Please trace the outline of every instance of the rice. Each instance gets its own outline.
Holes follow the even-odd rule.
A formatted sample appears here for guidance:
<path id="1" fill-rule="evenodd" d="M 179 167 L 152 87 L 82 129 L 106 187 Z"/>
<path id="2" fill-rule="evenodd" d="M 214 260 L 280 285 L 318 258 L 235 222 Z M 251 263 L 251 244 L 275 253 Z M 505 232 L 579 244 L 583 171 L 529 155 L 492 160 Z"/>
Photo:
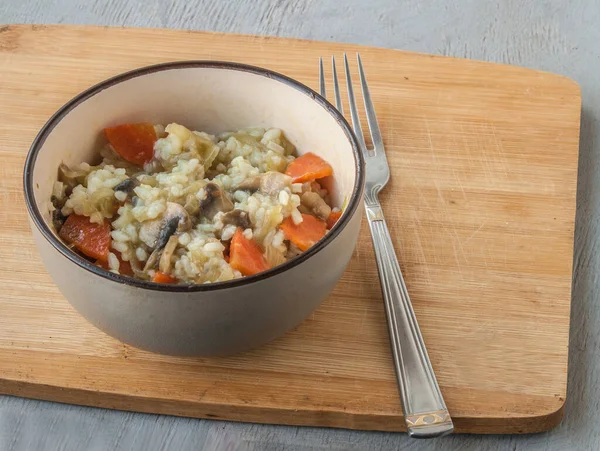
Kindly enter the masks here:
<path id="1" fill-rule="evenodd" d="M 279 194 L 279 203 L 283 206 L 287 206 L 289 202 L 290 198 L 289 194 L 284 190 L 281 190 Z"/>
<path id="2" fill-rule="evenodd" d="M 86 185 L 76 185 L 60 211 L 64 216 L 68 216 L 73 213 L 90 217 L 91 222 L 96 223 L 100 223 L 106 218 L 111 218 L 113 214 L 111 208 L 115 194 L 114 187 L 128 178 L 124 170 L 120 168 L 118 169 L 111 165 L 106 165 L 97 170 L 90 171 L 86 178 Z M 90 165 L 83 164 L 79 166 L 81 170 L 91 170 Z"/>
<path id="3" fill-rule="evenodd" d="M 141 247 L 137 247 L 136 250 L 135 254 L 137 259 L 141 262 L 145 262 L 148 258 L 148 255 L 145 249 Z"/>
<path id="4" fill-rule="evenodd" d="M 242 273 L 228 264 L 229 243 L 240 228 L 245 239 L 255 241 L 263 251 L 265 259 L 271 267 L 280 264 L 299 253 L 279 227 L 289 217 L 295 225 L 302 224 L 301 195 L 307 188 L 306 184 L 291 182 L 291 177 L 283 178 L 284 184 L 272 192 L 264 192 L 260 189 L 237 189 L 239 185 L 269 172 L 283 172 L 294 158 L 295 148 L 280 129 L 249 128 L 216 136 L 202 132 L 192 131 L 178 124 L 154 125 L 158 139 L 154 143 L 152 160 L 145 163 L 142 168 L 133 166 L 119 157 L 110 145 L 102 149 L 103 162 L 96 166 L 83 163 L 76 167 L 77 180 L 57 181 L 53 186 L 52 208 L 58 208 L 64 217 L 73 214 L 87 216 L 93 224 L 110 224 L 110 250 L 106 264 L 111 272 L 120 273 L 131 265 L 137 277 L 150 279 L 163 267 L 181 283 L 205 283 L 229 280 L 243 277 Z M 177 218 L 172 233 L 177 239 L 156 249 L 160 233 L 164 233 L 169 218 Z M 207 213 L 216 191 L 224 203 L 215 215 Z M 319 187 L 319 195 L 328 195 L 327 191 Z"/>
<path id="5" fill-rule="evenodd" d="M 120 262 L 115 254 L 111 252 L 111 253 L 108 254 L 108 264 L 110 269 L 116 271 L 118 271 L 120 266 Z"/>
<path id="6" fill-rule="evenodd" d="M 280 229 L 274 236 L 272 241 L 271 243 L 274 247 L 278 247 L 282 245 L 284 240 L 284 235 L 282 231 Z"/>
<path id="7" fill-rule="evenodd" d="M 224 227 L 222 232 L 221 235 L 221 240 L 225 241 L 229 241 L 233 236 L 235 233 L 237 229 L 234 225 L 229 225 Z"/>
<path id="8" fill-rule="evenodd" d="M 293 222 L 297 225 L 303 222 L 303 218 L 300 212 L 297 209 L 293 211 L 291 215 L 292 217 Z"/>
<path id="9" fill-rule="evenodd" d="M 191 237 L 189 233 L 184 233 L 179 236 L 179 242 L 183 247 L 187 246 L 190 242 L 191 241 Z"/>

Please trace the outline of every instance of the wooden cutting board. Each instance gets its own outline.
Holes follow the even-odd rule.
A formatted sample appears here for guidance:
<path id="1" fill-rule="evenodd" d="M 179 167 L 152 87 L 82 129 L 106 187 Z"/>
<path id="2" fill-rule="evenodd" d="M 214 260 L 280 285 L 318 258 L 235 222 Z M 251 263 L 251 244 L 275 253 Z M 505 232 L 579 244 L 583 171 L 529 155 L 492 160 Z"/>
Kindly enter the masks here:
<path id="1" fill-rule="evenodd" d="M 91 326 L 74 311 L 57 290 L 42 266 L 30 235 L 21 187 L 22 168 L 27 150 L 38 130 L 56 109 L 85 88 L 115 74 L 149 64 L 183 59 L 217 59 L 250 63 L 279 71 L 317 88 L 317 57 L 361 51 L 392 169 L 392 180 L 382 199 L 398 255 L 438 380 L 459 433 L 521 433 L 548 430 L 560 422 L 565 404 L 580 109 L 580 87 L 565 77 L 521 68 L 368 47 L 285 39 L 167 30 L 21 25 L 0 27 L 0 219 L 1 291 L 0 298 L 0 392 L 19 396 L 128 410 L 217 419 L 392 431 L 405 430 L 394 374 L 382 301 L 368 228 L 364 227 L 352 261 L 333 295 L 304 323 L 280 339 L 255 351 L 227 358 L 178 358 L 156 355 L 126 346 Z"/>

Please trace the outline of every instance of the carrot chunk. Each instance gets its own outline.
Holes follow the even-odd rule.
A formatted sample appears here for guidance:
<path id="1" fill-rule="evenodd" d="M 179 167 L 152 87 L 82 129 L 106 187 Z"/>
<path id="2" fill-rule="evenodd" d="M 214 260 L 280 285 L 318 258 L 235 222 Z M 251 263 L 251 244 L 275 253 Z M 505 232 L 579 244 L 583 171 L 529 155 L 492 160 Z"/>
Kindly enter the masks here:
<path id="1" fill-rule="evenodd" d="M 288 166 L 285 173 L 292 178 L 292 183 L 299 183 L 319 179 L 334 174 L 331 165 L 321 158 L 313 153 L 309 152 L 293 160 Z"/>
<path id="2" fill-rule="evenodd" d="M 232 268 L 238 270 L 245 276 L 251 275 L 268 270 L 269 266 L 265 258 L 259 245 L 254 240 L 250 240 L 245 237 L 241 229 L 237 229 L 231 241 L 230 250 L 229 263 Z"/>
<path id="3" fill-rule="evenodd" d="M 133 270 L 129 261 L 123 261 L 119 255 L 118 257 L 120 262 L 119 271 L 120 274 L 128 276 L 133 276 L 134 274 Z"/>
<path id="4" fill-rule="evenodd" d="M 327 229 L 331 229 L 337 222 L 341 216 L 342 215 L 342 211 L 332 211 L 327 219 Z"/>
<path id="5" fill-rule="evenodd" d="M 127 161 L 135 165 L 142 166 L 152 160 L 154 153 L 154 144 L 157 140 L 157 136 L 154 127 L 151 123 L 137 123 L 135 124 L 124 124 L 109 128 L 104 129 L 105 136 L 109 142 L 120 156 Z"/>
<path id="6" fill-rule="evenodd" d="M 111 228 L 110 222 L 106 220 L 101 224 L 91 223 L 89 217 L 73 214 L 71 214 L 66 220 L 59 232 L 59 236 L 66 242 L 73 245 L 75 248 L 87 256 L 105 262 L 107 261 L 111 242 L 110 232 Z"/>
<path id="7" fill-rule="evenodd" d="M 152 281 L 156 283 L 167 284 L 174 284 L 178 282 L 178 280 L 170 275 L 166 273 L 157 270 L 152 278 Z"/>
<path id="8" fill-rule="evenodd" d="M 300 250 L 305 251 L 311 247 L 325 235 L 327 226 L 325 222 L 311 215 L 302 214 L 303 221 L 299 224 L 295 224 L 291 217 L 286 218 L 282 223 L 280 227 L 287 239 L 297 246 Z"/>

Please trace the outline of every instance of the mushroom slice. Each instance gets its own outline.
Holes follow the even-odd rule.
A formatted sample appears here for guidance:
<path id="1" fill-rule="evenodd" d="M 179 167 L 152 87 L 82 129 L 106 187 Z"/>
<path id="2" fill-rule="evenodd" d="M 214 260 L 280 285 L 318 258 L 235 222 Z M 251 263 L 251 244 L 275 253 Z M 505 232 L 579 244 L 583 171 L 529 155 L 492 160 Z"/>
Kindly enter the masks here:
<path id="1" fill-rule="evenodd" d="M 236 190 L 252 191 L 256 191 L 260 189 L 260 175 L 258 176 L 248 177 L 236 186 Z"/>
<path id="2" fill-rule="evenodd" d="M 260 191 L 266 194 L 277 194 L 285 188 L 291 186 L 291 177 L 285 174 L 278 172 L 274 171 L 270 171 L 261 175 L 260 184 Z"/>
<path id="3" fill-rule="evenodd" d="M 331 208 L 318 193 L 314 192 L 305 192 L 301 197 L 301 204 L 307 208 L 312 211 L 313 214 L 323 220 L 327 220 L 331 212 Z"/>
<path id="4" fill-rule="evenodd" d="M 159 270 L 165 273 L 169 273 L 171 268 L 171 258 L 174 252 L 177 247 L 178 241 L 178 236 L 172 235 L 169 239 L 162 252 L 159 262 Z"/>
<path id="5" fill-rule="evenodd" d="M 161 218 L 144 222 L 141 226 L 139 232 L 139 236 L 142 241 L 151 248 L 156 249 L 164 247 L 170 236 L 176 232 L 183 232 L 191 229 L 192 222 L 185 208 L 179 204 L 172 202 L 167 202 L 167 207 Z"/>
<path id="6" fill-rule="evenodd" d="M 170 242 L 171 238 L 178 238 L 173 236 L 179 232 L 184 232 L 191 229 L 192 223 L 186 210 L 180 205 L 176 203 L 167 202 L 167 207 L 161 218 L 154 220 L 144 222 L 140 228 L 139 233 L 139 237 L 145 244 L 154 249 L 145 264 L 144 272 L 154 267 L 161 256 L 166 245 Z"/>
<path id="7" fill-rule="evenodd" d="M 171 202 L 167 202 L 167 207 L 164 215 L 167 221 L 171 219 L 176 217 L 179 219 L 177 228 L 177 232 L 182 232 L 190 230 L 192 227 L 192 223 L 188 213 L 187 212 L 184 207 L 177 203 Z"/>
<path id="8" fill-rule="evenodd" d="M 222 220 L 223 225 L 234 225 L 243 229 L 246 229 L 252 226 L 247 212 L 237 209 L 228 212 L 223 215 Z"/>
<path id="9" fill-rule="evenodd" d="M 127 193 L 129 195 L 133 194 L 134 188 L 138 186 L 141 183 L 134 177 L 127 179 L 120 183 L 116 185 L 113 189 L 115 192 L 120 191 Z"/>
<path id="10" fill-rule="evenodd" d="M 297 208 L 300 213 L 303 214 L 313 215 L 313 213 L 311 209 L 310 209 L 306 206 L 302 204 L 299 204 Z"/>
<path id="11" fill-rule="evenodd" d="M 179 221 L 179 217 L 172 217 L 167 220 L 160 232 L 156 242 L 156 249 L 162 249 L 166 245 L 169 240 L 176 232 L 178 228 Z"/>
<path id="12" fill-rule="evenodd" d="M 254 191 L 259 190 L 265 194 L 272 195 L 277 194 L 286 187 L 291 186 L 291 177 L 279 172 L 274 171 L 270 171 L 259 175 L 248 178 L 241 182 L 237 187 L 238 190 Z"/>
<path id="13" fill-rule="evenodd" d="M 211 220 L 212 220 L 217 213 L 222 212 L 227 212 L 233 210 L 234 206 L 232 202 L 217 184 L 210 182 L 203 189 L 204 197 L 200 202 L 200 210 L 203 215 Z"/>
<path id="14" fill-rule="evenodd" d="M 174 217 L 167 221 L 159 232 L 154 250 L 149 257 L 144 267 L 144 271 L 146 271 L 153 268 L 160 259 L 160 264 L 164 265 L 162 257 L 164 253 L 163 251 L 170 242 L 172 238 L 179 239 L 174 235 L 177 230 L 179 219 L 180 218 Z M 140 238 L 142 238 L 141 233 L 140 234 Z"/>
<path id="15" fill-rule="evenodd" d="M 57 209 L 52 212 L 52 222 L 56 232 L 59 232 L 63 225 L 66 220 L 66 216 L 63 215 L 60 209 Z"/>
<path id="16" fill-rule="evenodd" d="M 162 250 L 160 249 L 155 249 L 150 255 L 147 260 L 144 266 L 143 271 L 145 272 L 155 267 L 155 266 L 159 259 Z"/>

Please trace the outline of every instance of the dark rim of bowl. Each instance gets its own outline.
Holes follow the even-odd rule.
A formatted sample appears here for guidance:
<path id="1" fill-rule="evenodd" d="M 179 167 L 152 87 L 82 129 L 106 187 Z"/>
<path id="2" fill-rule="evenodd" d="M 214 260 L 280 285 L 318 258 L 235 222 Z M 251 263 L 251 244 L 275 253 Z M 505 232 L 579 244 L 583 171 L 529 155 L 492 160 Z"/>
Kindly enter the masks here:
<path id="1" fill-rule="evenodd" d="M 364 187 L 364 159 L 357 138 L 341 113 L 323 97 L 307 86 L 289 77 L 270 70 L 254 66 L 231 62 L 198 60 L 194 61 L 170 62 L 140 68 L 110 78 L 95 85 L 76 96 L 60 108 L 44 125 L 34 140 L 28 153 L 24 167 L 24 190 L 27 207 L 33 222 L 49 243 L 64 256 L 77 265 L 99 276 L 114 282 L 151 290 L 170 292 L 196 292 L 211 291 L 243 286 L 275 276 L 302 263 L 320 251 L 337 236 L 347 224 L 359 205 Z M 356 182 L 342 218 L 336 224 L 318 243 L 298 256 L 278 266 L 258 274 L 228 281 L 200 284 L 159 284 L 116 274 L 95 265 L 68 248 L 47 226 L 35 201 L 33 183 L 33 170 L 39 151 L 49 135 L 60 121 L 76 107 L 107 88 L 128 80 L 157 72 L 182 68 L 212 68 L 247 72 L 266 77 L 287 85 L 307 95 L 328 112 L 343 130 L 352 147 L 355 161 Z"/>

